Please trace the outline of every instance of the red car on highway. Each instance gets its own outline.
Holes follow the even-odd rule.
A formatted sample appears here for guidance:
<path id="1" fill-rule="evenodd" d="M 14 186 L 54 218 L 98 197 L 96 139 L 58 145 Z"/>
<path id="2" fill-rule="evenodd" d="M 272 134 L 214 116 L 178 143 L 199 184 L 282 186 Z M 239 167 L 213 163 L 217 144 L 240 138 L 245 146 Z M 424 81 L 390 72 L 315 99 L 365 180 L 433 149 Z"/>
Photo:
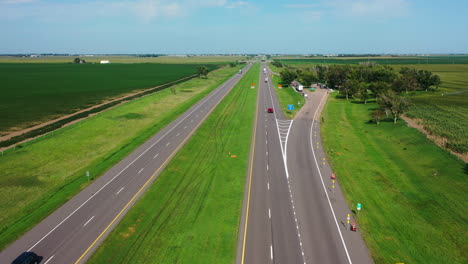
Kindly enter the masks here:
<path id="1" fill-rule="evenodd" d="M 275 110 L 271 107 L 269 108 L 267 108 L 267 112 L 269 113 L 273 113 L 274 111 Z"/>

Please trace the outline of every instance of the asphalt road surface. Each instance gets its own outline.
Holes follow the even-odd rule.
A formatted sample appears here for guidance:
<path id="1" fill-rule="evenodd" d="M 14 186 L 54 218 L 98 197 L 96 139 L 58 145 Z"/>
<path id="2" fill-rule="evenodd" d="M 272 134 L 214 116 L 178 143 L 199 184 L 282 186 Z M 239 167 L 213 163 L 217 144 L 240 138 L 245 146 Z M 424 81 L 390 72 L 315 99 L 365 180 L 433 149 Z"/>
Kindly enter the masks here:
<path id="1" fill-rule="evenodd" d="M 237 255 L 237 263 L 247 264 L 270 263 L 286 264 L 305 263 L 348 263 L 365 264 L 373 262 L 359 232 L 351 231 L 347 221 L 347 214 L 351 214 L 350 222 L 354 220 L 341 192 L 337 181 L 332 189 L 331 171 L 321 147 L 319 120 L 320 113 L 329 91 L 320 89 L 313 93 L 308 92 L 308 100 L 294 120 L 286 120 L 282 112 L 272 86 L 270 74 L 260 73 L 259 95 L 256 125 L 251 152 L 250 168 L 247 178 L 245 197 L 239 236 L 239 245 Z M 267 113 L 267 107 L 274 107 L 275 113 Z M 268 77 L 268 82 L 263 81 Z M 267 67 L 263 64 L 262 69 Z"/>
<path id="2" fill-rule="evenodd" d="M 43 257 L 42 263 L 46 264 L 61 263 L 84 263 L 149 185 L 160 173 L 170 160 L 189 138 L 219 102 L 232 88 L 251 66 L 249 63 L 243 70 L 243 74 L 236 74 L 196 104 L 165 128 L 96 180 L 89 186 L 0 253 L 0 263 L 9 263 L 23 252 L 31 251 Z"/>

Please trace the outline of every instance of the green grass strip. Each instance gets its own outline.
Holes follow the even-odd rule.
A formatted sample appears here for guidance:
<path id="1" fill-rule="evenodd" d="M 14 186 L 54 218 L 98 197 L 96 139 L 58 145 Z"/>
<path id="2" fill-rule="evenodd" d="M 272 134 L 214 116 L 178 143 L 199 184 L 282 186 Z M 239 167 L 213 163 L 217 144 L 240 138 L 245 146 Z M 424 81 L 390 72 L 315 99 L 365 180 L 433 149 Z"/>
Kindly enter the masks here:
<path id="1" fill-rule="evenodd" d="M 322 128 L 322 135 L 326 151 L 347 199 L 349 207 L 356 210 L 356 203 L 362 203 L 362 210 L 357 217 L 360 229 L 369 248 L 375 263 L 461 263 L 466 263 L 467 255 L 468 206 L 466 196 L 468 189 L 465 164 L 427 139 L 423 134 L 407 126 L 402 120 L 395 126 L 391 121 L 383 122 L 379 125 L 368 123 L 370 112 L 377 107 L 375 103 L 361 104 L 338 99 L 333 92 L 323 113 Z"/>
<path id="2" fill-rule="evenodd" d="M 274 89 L 278 97 L 281 108 L 286 118 L 293 119 L 297 112 L 301 109 L 305 102 L 305 98 L 301 94 L 297 92 L 291 87 L 287 87 L 279 88 L 278 86 L 281 80 L 279 76 L 274 75 L 272 77 Z M 294 110 L 288 110 L 288 105 L 290 104 L 294 105 Z"/>
<path id="3" fill-rule="evenodd" d="M 0 249 L 4 248 L 10 243 L 26 232 L 89 184 L 84 172 L 89 170 L 93 178 L 102 174 L 121 160 L 149 138 L 168 124 L 239 70 L 240 66 L 234 68 L 226 67 L 210 73 L 208 79 L 202 79 L 196 78 L 175 86 L 177 93 L 173 94 L 170 88 L 135 100 L 109 110 L 80 122 L 58 130 L 35 141 L 26 143 L 22 148 L 6 151 L 0 158 L 0 227 Z"/>
<path id="4" fill-rule="evenodd" d="M 156 263 L 233 263 L 235 258 L 238 228 L 243 196 L 256 104 L 257 89 L 250 89 L 250 83 L 257 83 L 260 69 L 259 64 L 255 64 L 217 107 L 161 174 L 99 248 L 88 263 Z M 238 156 L 232 158 L 229 154 Z"/>

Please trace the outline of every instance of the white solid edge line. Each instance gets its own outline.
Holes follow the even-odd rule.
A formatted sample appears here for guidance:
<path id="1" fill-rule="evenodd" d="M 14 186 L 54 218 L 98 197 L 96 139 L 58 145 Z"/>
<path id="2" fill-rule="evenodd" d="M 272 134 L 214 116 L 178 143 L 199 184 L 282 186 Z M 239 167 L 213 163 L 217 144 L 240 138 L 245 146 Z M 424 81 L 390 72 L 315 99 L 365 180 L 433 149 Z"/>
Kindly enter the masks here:
<path id="1" fill-rule="evenodd" d="M 84 227 L 96 216 L 92 216 L 83 226 Z"/>
<path id="2" fill-rule="evenodd" d="M 326 96 L 324 96 L 315 112 L 314 117 L 314 119 L 311 126 L 310 141 L 313 156 L 316 164 L 317 170 L 319 173 L 320 178 L 323 188 L 324 191 L 331 211 L 338 231 L 347 257 L 349 262 L 349 264 L 352 264 L 352 262 L 347 249 L 343 236 L 339 227 L 337 219 L 335 213 L 325 186 L 321 172 L 318 164 L 313 146 L 313 139 L 312 135 L 313 127 L 318 111 L 319 110 L 324 98 L 326 98 Z"/>
<path id="3" fill-rule="evenodd" d="M 170 129 L 164 135 L 151 145 L 123 169 L 104 185 L 96 192 L 92 195 L 84 202 L 64 219 L 52 229 L 38 241 L 33 245 L 26 251 L 30 251 L 41 242 L 54 231 L 73 215 L 86 204 L 95 196 L 120 175 L 124 171 L 129 167 L 155 145 L 160 141 L 181 123 L 194 112 L 204 104 L 203 101 L 207 101 L 223 90 L 219 87 L 206 97 L 199 101 L 198 105 L 188 114 L 184 117 L 175 125 Z M 226 86 L 228 82 L 231 82 L 236 79 L 234 76 L 221 85 L 221 87 Z M 251 65 L 247 65 L 247 67 Z"/>
<path id="4" fill-rule="evenodd" d="M 46 264 L 51 260 L 53 259 L 55 255 L 53 255 L 43 264 Z"/>

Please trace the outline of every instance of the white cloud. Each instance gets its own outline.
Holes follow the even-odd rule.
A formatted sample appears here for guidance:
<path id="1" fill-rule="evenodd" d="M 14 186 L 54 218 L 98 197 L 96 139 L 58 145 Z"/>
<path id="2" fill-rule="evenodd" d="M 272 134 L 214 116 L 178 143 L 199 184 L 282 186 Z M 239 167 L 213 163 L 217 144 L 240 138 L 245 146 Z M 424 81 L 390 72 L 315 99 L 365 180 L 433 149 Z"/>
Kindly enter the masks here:
<path id="1" fill-rule="evenodd" d="M 236 2 L 231 2 L 227 3 L 226 7 L 229 8 L 242 8 L 250 6 L 250 4 L 246 2 L 242 1 L 234 1 Z"/>
<path id="2" fill-rule="evenodd" d="M 143 0 L 135 2 L 126 2 L 124 6 L 132 7 L 138 17 L 144 21 L 149 22 L 156 18 L 161 17 L 179 17 L 184 15 L 185 13 L 180 4 L 175 2 L 170 1 L 152 0 Z"/>
<path id="3" fill-rule="evenodd" d="M 354 16 L 361 17 L 375 17 L 383 19 L 387 18 L 396 17 L 406 16 L 409 11 L 409 4 L 407 0 L 331 0 L 327 2 L 337 11 L 342 15 Z"/>
<path id="4" fill-rule="evenodd" d="M 296 8 L 301 9 L 310 8 L 314 8 L 320 6 L 317 4 L 287 4 L 286 7 L 289 8 Z"/>
<path id="5" fill-rule="evenodd" d="M 18 4 L 31 3 L 37 1 L 35 0 L 2 0 L 4 1 L 0 1 L 0 4 Z"/>

